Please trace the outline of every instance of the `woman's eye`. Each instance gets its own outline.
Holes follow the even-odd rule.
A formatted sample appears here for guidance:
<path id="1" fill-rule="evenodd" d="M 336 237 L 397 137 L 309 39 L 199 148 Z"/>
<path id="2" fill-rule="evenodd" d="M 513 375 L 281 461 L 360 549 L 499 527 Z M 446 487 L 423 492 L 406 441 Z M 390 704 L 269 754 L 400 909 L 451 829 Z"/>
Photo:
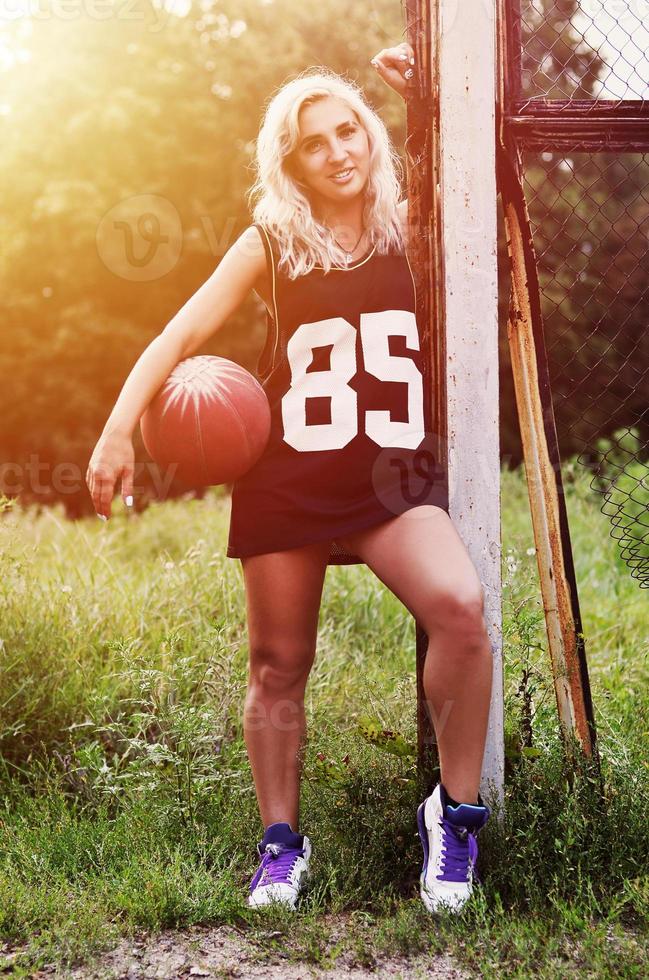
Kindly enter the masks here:
<path id="1" fill-rule="evenodd" d="M 321 148 L 322 142 L 318 140 L 308 144 L 306 148 L 307 152 L 311 153 L 316 151 Z M 356 131 L 351 127 L 341 131 L 342 138 L 349 138 L 353 137 Z"/>

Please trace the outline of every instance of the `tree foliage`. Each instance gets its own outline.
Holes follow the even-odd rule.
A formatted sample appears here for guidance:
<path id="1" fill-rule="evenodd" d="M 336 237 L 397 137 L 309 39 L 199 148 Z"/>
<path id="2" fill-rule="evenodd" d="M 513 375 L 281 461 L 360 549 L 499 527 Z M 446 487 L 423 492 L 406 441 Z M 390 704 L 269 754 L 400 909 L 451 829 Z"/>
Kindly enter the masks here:
<path id="1" fill-rule="evenodd" d="M 360 82 L 387 124 L 400 151 L 406 134 L 403 105 L 367 65 L 372 54 L 405 35 L 400 6 L 395 0 L 368 0 L 362 5 L 336 0 L 192 0 L 181 15 L 161 6 L 127 6 L 116 1 L 64 18 L 59 5 L 44 16 L 4 21 L 0 29 L 0 73 L 2 77 L 0 179 L 5 227 L 0 255 L 4 340 L 0 352 L 0 490 L 19 492 L 23 499 L 62 500 L 70 516 L 92 512 L 84 478 L 89 456 L 122 385 L 137 357 L 209 275 L 250 218 L 246 193 L 252 181 L 251 161 L 262 110 L 269 96 L 284 80 L 311 65 L 324 64 Z M 562 174 L 560 210 L 548 200 L 553 163 L 536 161 L 529 174 L 541 210 L 555 207 L 557 225 L 547 249 L 542 249 L 542 274 L 550 284 L 565 275 L 565 257 L 575 254 L 574 232 L 564 218 L 577 208 L 584 221 L 604 205 L 613 209 L 631 193 L 613 165 L 603 188 L 580 202 L 577 178 L 588 173 L 582 165 L 572 181 Z M 578 38 L 566 31 L 560 44 L 543 18 L 535 25 L 530 50 L 550 81 L 569 52 L 574 90 L 585 98 L 600 70 L 595 54 L 574 56 Z M 253 370 L 266 335 L 263 305 L 252 296 L 202 351 L 227 356 Z M 598 249 L 620 276 L 628 251 L 641 247 L 638 215 L 602 229 Z M 586 296 L 590 266 L 581 258 L 587 277 L 567 286 L 572 307 L 565 343 L 574 347 L 592 328 L 597 290 Z M 502 345 L 502 454 L 516 461 L 520 456 L 506 341 Z M 134 258 L 126 272 L 113 262 L 104 237 L 126 214 L 141 221 L 143 236 L 130 242 Z M 611 336 L 647 272 L 644 254 L 631 278 L 620 284 L 599 328 L 602 337 Z M 148 280 L 137 263 L 155 237 L 155 221 L 178 254 Z M 634 309 L 631 328 L 639 335 L 638 357 L 648 358 L 640 310 Z M 630 371 L 604 349 L 601 370 Z M 140 503 L 154 494 L 150 483 L 142 477 Z M 596 374 L 582 396 L 590 397 L 602 374 Z M 506 304 L 506 262 L 502 263 L 502 293 Z M 64 481 L 54 471 L 63 464 L 69 468 Z M 137 459 L 147 459 L 138 436 Z M 575 2 L 561 4 L 568 19 Z M 610 430 L 624 422 L 618 411 Z M 562 448 L 574 452 L 576 436 Z"/>
<path id="2" fill-rule="evenodd" d="M 392 130 L 397 146 L 403 143 L 405 116 L 399 98 L 388 90 L 367 65 L 374 52 L 403 34 L 399 5 L 381 0 L 358 6 L 339 0 L 214 0 L 202 0 L 181 17 L 154 8 L 136 11 L 114 3 L 111 17 L 96 19 L 86 13 L 74 20 L 51 17 L 5 23 L 0 38 L 13 55 L 24 49 L 32 56 L 8 66 L 4 73 L 7 114 L 0 117 L 4 130 L 0 166 L 5 222 L 0 268 L 3 275 L 4 343 L 0 352 L 0 442 L 5 490 L 20 489 L 22 498 L 61 499 L 70 515 L 91 512 L 91 503 L 83 481 L 89 456 L 119 391 L 136 358 L 208 276 L 249 220 L 246 192 L 252 181 L 251 160 L 263 106 L 277 85 L 310 65 L 325 64 L 362 83 Z M 179 239 L 177 262 L 149 282 L 116 273 L 102 252 L 99 232 L 115 209 L 131 199 L 147 219 L 170 213 Z M 201 352 L 228 356 L 252 370 L 266 334 L 263 306 L 252 297 Z M 63 461 L 74 473 L 63 490 L 51 474 Z M 134 242 L 133 252 L 142 256 L 147 241 Z M 29 463 L 34 458 L 41 468 L 38 481 Z M 138 438 L 138 457 L 146 456 Z M 345 31 L 330 29 L 344 22 Z"/>

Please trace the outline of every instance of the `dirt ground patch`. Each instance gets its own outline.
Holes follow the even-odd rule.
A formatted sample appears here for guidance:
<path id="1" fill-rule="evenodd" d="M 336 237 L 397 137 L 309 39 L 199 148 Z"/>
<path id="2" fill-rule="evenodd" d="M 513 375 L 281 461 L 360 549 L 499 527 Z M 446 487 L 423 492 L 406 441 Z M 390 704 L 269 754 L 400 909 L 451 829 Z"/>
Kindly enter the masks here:
<path id="1" fill-rule="evenodd" d="M 191 978 L 249 978 L 255 980 L 305 980 L 343 977 L 347 980 L 365 980 L 369 977 L 396 980 L 468 980 L 469 975 L 447 956 L 420 955 L 410 958 L 402 956 L 379 958 L 363 967 L 349 955 L 342 954 L 327 968 L 293 961 L 279 950 L 270 961 L 266 952 L 260 945 L 232 926 L 212 927 L 196 927 L 182 931 L 170 931 L 153 936 L 123 940 L 116 948 L 100 957 L 94 964 L 66 972 L 65 977 L 71 980 L 168 980 Z M 35 977 L 58 976 L 41 970 Z"/>

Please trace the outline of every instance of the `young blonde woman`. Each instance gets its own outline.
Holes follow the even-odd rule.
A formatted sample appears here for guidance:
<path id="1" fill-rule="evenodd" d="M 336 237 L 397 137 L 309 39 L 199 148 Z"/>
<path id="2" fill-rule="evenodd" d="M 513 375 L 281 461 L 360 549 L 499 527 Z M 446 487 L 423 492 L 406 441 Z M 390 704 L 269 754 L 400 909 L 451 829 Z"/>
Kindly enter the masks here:
<path id="1" fill-rule="evenodd" d="M 248 903 L 257 907 L 275 900 L 294 907 L 307 875 L 312 844 L 299 828 L 299 786 L 305 730 L 304 691 L 313 660 L 324 577 L 329 563 L 364 562 L 415 616 L 429 638 L 424 677 L 425 694 L 436 729 L 442 781 L 419 807 L 417 818 L 424 854 L 420 893 L 428 910 L 461 909 L 471 894 L 477 850 L 475 835 L 490 816 L 478 794 L 490 698 L 492 663 L 479 577 L 448 515 L 443 489 L 436 484 L 426 428 L 421 353 L 413 281 L 406 255 L 407 201 L 399 201 L 398 161 L 383 124 L 357 86 L 326 69 L 312 69 L 282 86 L 268 105 L 258 139 L 254 220 L 225 255 L 213 274 L 145 350 L 126 381 L 89 463 L 87 479 L 97 514 L 107 520 L 117 479 L 127 504 L 132 500 L 133 430 L 153 396 L 179 361 L 193 355 L 254 289 L 269 309 L 269 332 L 257 369 L 272 408 L 271 438 L 262 458 L 233 488 L 228 557 L 241 559 L 245 583 L 250 663 L 243 727 L 264 830 L 258 849 L 261 863 L 250 885 Z M 371 62 L 384 80 L 403 96 L 414 59 L 410 46 L 403 44 L 381 51 Z"/>

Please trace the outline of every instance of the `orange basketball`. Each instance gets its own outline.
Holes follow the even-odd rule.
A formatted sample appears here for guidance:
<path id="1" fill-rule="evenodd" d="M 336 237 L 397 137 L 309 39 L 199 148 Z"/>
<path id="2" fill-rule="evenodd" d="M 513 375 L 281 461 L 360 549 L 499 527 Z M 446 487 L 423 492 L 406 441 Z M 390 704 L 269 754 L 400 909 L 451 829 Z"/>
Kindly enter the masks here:
<path id="1" fill-rule="evenodd" d="M 162 468 L 173 468 L 173 476 L 186 486 L 194 488 L 233 482 L 249 470 L 262 454 L 269 438 L 271 418 L 267 397 L 260 383 L 244 368 L 228 359 L 211 355 L 199 355 L 182 360 L 172 372 L 141 418 L 140 425 L 145 448 L 155 462 Z"/>

